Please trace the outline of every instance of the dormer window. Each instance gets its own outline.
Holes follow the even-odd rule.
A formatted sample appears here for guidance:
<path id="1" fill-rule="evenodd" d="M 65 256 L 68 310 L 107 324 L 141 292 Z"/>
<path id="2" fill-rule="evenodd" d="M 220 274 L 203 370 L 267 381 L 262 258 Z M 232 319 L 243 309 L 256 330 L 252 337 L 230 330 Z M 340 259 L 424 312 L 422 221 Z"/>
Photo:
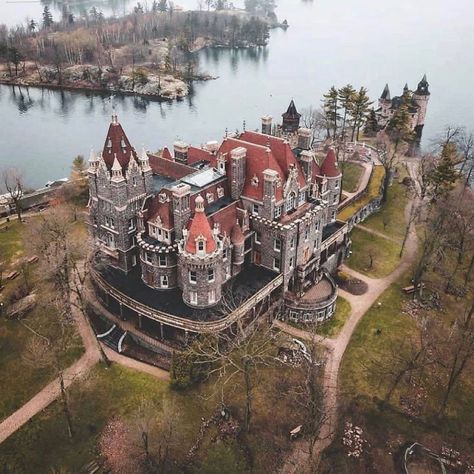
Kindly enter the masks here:
<path id="1" fill-rule="evenodd" d="M 198 253 L 205 253 L 206 249 L 206 244 L 204 239 L 202 238 L 198 238 L 196 242 L 196 246 Z"/>
<path id="2" fill-rule="evenodd" d="M 287 212 L 291 212 L 296 206 L 296 193 L 292 192 L 288 195 L 286 202 L 286 210 Z"/>
<path id="3" fill-rule="evenodd" d="M 218 198 L 222 198 L 224 195 L 224 188 L 219 186 L 218 188 L 217 186 L 217 196 Z"/>
<path id="4" fill-rule="evenodd" d="M 107 148 L 112 148 L 112 142 L 110 138 L 109 138 L 107 142 Z"/>
<path id="5" fill-rule="evenodd" d="M 160 203 L 165 203 L 167 199 L 167 195 L 165 193 L 161 193 L 158 195 L 158 199 Z"/>
<path id="6" fill-rule="evenodd" d="M 214 200 L 214 194 L 212 193 L 208 193 L 207 192 L 206 197 L 208 204 L 212 203 Z"/>
<path id="7" fill-rule="evenodd" d="M 121 148 L 124 149 L 126 148 L 126 144 L 124 138 L 122 138 L 121 141 Z"/>

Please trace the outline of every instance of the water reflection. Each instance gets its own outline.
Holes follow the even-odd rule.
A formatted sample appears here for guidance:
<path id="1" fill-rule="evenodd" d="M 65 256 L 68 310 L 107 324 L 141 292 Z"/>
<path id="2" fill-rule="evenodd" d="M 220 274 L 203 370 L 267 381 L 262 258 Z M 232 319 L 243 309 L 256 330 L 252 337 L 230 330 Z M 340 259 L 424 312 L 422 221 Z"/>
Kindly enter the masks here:
<path id="1" fill-rule="evenodd" d="M 102 11 L 106 17 L 111 15 L 116 16 L 124 15 L 129 12 L 131 8 L 130 4 L 136 4 L 129 0 L 83 0 L 71 2 L 59 0 L 40 0 L 43 6 L 48 5 L 55 12 L 61 14 L 64 10 L 77 16 L 85 16 L 89 14 L 91 8 L 95 7 L 98 11 Z"/>
<path id="2" fill-rule="evenodd" d="M 29 109 L 33 107 L 35 102 L 30 96 L 29 89 L 28 87 L 13 86 L 11 89 L 11 101 L 17 105 L 18 111 L 22 114 L 27 113 Z"/>

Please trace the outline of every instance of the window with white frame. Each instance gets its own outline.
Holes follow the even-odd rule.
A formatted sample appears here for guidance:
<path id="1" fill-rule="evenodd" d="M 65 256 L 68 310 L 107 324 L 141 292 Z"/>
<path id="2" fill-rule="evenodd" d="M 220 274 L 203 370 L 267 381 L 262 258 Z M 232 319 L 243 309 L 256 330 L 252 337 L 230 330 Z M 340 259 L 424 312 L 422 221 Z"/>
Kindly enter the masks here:
<path id="1" fill-rule="evenodd" d="M 290 270 L 293 269 L 294 263 L 294 257 L 290 257 L 289 262 L 289 268 Z"/>
<path id="2" fill-rule="evenodd" d="M 147 263 L 152 263 L 152 253 L 150 252 L 145 252 L 145 259 Z"/>
<path id="3" fill-rule="evenodd" d="M 189 273 L 189 282 L 193 284 L 196 284 L 197 280 L 197 276 L 196 271 L 190 270 Z"/>
<path id="4" fill-rule="evenodd" d="M 160 280 L 160 286 L 163 288 L 168 288 L 169 284 L 168 276 L 166 275 L 161 275 Z"/>
<path id="5" fill-rule="evenodd" d="M 160 254 L 159 255 L 158 262 L 160 267 L 165 267 L 167 264 L 167 259 L 166 255 Z"/>
<path id="6" fill-rule="evenodd" d="M 336 180 L 335 183 L 335 189 L 339 189 L 339 180 Z"/>
<path id="7" fill-rule="evenodd" d="M 197 293 L 198 292 L 192 291 L 190 293 L 190 302 L 193 304 L 197 304 Z"/>
<path id="8" fill-rule="evenodd" d="M 208 293 L 208 303 L 210 304 L 215 303 L 216 299 L 215 289 L 210 289 Z"/>
<path id="9" fill-rule="evenodd" d="M 305 241 L 308 241 L 309 239 L 309 226 L 306 226 L 305 229 L 304 233 L 304 237 Z"/>
<path id="10" fill-rule="evenodd" d="M 225 246 L 225 248 L 223 248 L 223 261 L 226 261 L 228 256 L 228 250 Z"/>
<path id="11" fill-rule="evenodd" d="M 254 238 L 255 242 L 255 243 L 260 244 L 261 242 L 261 234 L 258 230 L 257 232 L 256 230 Z"/>
<path id="12" fill-rule="evenodd" d="M 293 249 L 295 248 L 296 238 L 297 237 L 293 236 L 290 241 L 290 249 L 294 250 Z"/>
<path id="13" fill-rule="evenodd" d="M 273 261 L 273 269 L 277 271 L 280 271 L 280 259 L 278 258 L 274 258 Z"/>
<path id="14" fill-rule="evenodd" d="M 296 206 L 296 193 L 292 192 L 287 196 L 286 205 L 286 211 L 289 212 L 293 210 Z"/>
<path id="15" fill-rule="evenodd" d="M 134 230 L 136 227 L 136 217 L 134 217 L 130 219 L 129 220 L 128 230 Z"/>
<path id="16" fill-rule="evenodd" d="M 281 250 L 281 240 L 278 238 L 274 238 L 274 250 L 278 252 L 282 251 Z"/>
<path id="17" fill-rule="evenodd" d="M 214 269 L 208 269 L 208 282 L 214 282 L 215 278 L 215 274 Z"/>
<path id="18" fill-rule="evenodd" d="M 282 213 L 282 206 L 280 205 L 281 206 L 276 206 L 274 210 L 274 218 L 276 219 L 280 217 Z"/>
<path id="19" fill-rule="evenodd" d="M 218 198 L 222 198 L 224 195 L 224 188 L 220 186 L 218 187 L 217 188 L 217 196 Z"/>
<path id="20" fill-rule="evenodd" d="M 306 200 L 306 195 L 304 191 L 303 191 L 299 193 L 299 203 L 300 205 L 304 203 Z"/>
<path id="21" fill-rule="evenodd" d="M 197 242 L 197 248 L 199 252 L 204 252 L 205 250 L 205 244 L 204 240 L 200 239 Z"/>
<path id="22" fill-rule="evenodd" d="M 112 249 L 115 249 L 115 237 L 113 234 L 107 233 L 106 238 L 107 246 Z"/>
<path id="23" fill-rule="evenodd" d="M 258 204 L 253 204 L 252 207 L 252 213 L 254 214 L 258 214 L 259 212 L 259 208 Z"/>

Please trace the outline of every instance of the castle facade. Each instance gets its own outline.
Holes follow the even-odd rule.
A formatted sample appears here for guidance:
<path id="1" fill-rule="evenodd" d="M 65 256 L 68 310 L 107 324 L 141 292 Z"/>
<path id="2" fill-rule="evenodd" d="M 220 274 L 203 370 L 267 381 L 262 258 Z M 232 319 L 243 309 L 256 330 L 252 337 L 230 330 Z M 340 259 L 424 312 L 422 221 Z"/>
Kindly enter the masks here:
<path id="1" fill-rule="evenodd" d="M 112 118 L 102 151 L 98 154 L 92 153 L 89 162 L 89 225 L 97 250 L 122 283 L 123 293 L 129 291 L 130 299 L 146 292 L 147 296 L 140 305 L 166 305 L 166 311 L 182 318 L 197 314 L 201 321 L 216 316 L 216 308 L 229 307 L 229 289 L 237 280 L 246 283 L 262 271 L 279 284 L 279 297 L 288 316 L 296 320 L 325 320 L 334 313 L 337 290 L 331 275 L 347 254 L 350 243 L 346 225 L 336 219 L 342 184 L 342 174 L 338 167 L 335 152 L 330 148 L 322 158 L 311 147 L 312 132 L 299 126 L 299 116 L 293 101 L 284 115 L 282 125 L 274 126 L 271 117 L 263 116 L 261 132 L 245 131 L 239 135 L 225 137 L 221 143 L 211 141 L 198 148 L 181 141 L 174 143 L 172 153 L 167 147 L 156 155 L 143 150 L 139 154 L 130 143 L 115 114 Z M 312 291 L 310 300 L 304 301 L 304 294 Z M 176 310 L 168 300 L 174 300 Z"/>
<path id="2" fill-rule="evenodd" d="M 378 125 L 383 130 L 388 124 L 396 111 L 401 105 L 405 96 L 407 96 L 409 107 L 409 111 L 411 118 L 411 127 L 416 136 L 415 141 L 420 142 L 425 121 L 429 99 L 430 99 L 429 84 L 425 74 L 422 79 L 418 84 L 417 88 L 414 92 L 409 89 L 408 84 L 405 85 L 402 95 L 391 98 L 390 91 L 387 83 L 378 102 L 380 107 L 376 110 Z"/>

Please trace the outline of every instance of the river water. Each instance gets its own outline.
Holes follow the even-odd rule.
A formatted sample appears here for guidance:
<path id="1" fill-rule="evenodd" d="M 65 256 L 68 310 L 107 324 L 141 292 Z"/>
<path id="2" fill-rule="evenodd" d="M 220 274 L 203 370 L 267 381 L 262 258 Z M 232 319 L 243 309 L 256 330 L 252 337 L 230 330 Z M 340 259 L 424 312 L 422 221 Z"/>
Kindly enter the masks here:
<path id="1" fill-rule="evenodd" d="M 199 52 L 200 69 L 220 78 L 216 80 L 195 84 L 191 95 L 180 102 L 162 103 L 129 96 L 112 99 L 107 95 L 19 88 L 0 86 L 0 167 L 14 165 L 22 168 L 31 186 L 42 186 L 47 180 L 69 175 L 72 158 L 78 154 L 88 155 L 91 148 L 101 149 L 114 103 L 121 123 L 135 147 L 156 150 L 180 138 L 195 145 L 222 137 L 226 131 L 242 130 L 244 120 L 248 129 L 259 128 L 260 116 L 268 113 L 278 118 L 293 97 L 298 108 L 319 104 L 323 93 L 333 84 L 339 87 L 350 81 L 355 87 L 366 86 L 373 99 L 377 99 L 387 81 L 393 95 L 400 92 L 406 81 L 412 89 L 426 72 L 430 84 L 431 94 L 424 135 L 423 144 L 426 148 L 446 124 L 460 124 L 474 129 L 474 56 L 474 36 L 471 32 L 471 21 L 474 11 L 473 1 L 407 0 L 338 0 L 279 0 L 277 13 L 280 20 L 287 19 L 290 25 L 288 30 L 273 29 L 268 47 L 252 50 L 207 49 Z M 0 23 L 6 10 L 0 2 Z M 122 0 L 122 9 L 129 9 L 131 4 Z M 14 21 L 21 21 L 25 14 L 23 10 Z"/>

